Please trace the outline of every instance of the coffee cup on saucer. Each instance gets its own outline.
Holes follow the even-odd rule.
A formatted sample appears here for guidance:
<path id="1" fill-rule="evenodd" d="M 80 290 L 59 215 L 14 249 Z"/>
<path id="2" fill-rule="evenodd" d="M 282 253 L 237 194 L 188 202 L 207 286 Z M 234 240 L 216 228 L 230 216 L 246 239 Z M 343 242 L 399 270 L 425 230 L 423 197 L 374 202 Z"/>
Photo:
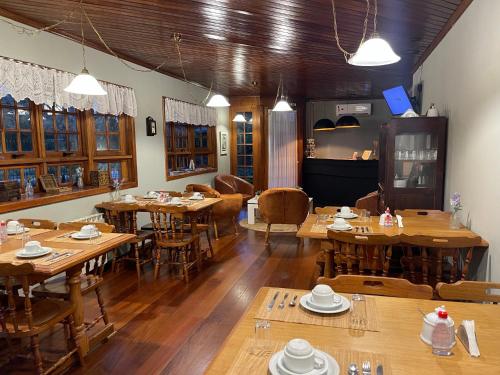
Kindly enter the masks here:
<path id="1" fill-rule="evenodd" d="M 16 220 L 12 220 L 7 223 L 7 230 L 8 232 L 12 232 L 14 233 L 18 231 L 20 227 L 21 224 Z"/>
<path id="2" fill-rule="evenodd" d="M 351 208 L 347 206 L 342 206 L 344 207 L 341 207 L 340 211 L 341 215 L 346 216 L 351 215 L 352 213 L 352 212 Z"/>
<path id="3" fill-rule="evenodd" d="M 169 201 L 173 204 L 180 204 L 181 202 L 181 198 L 179 197 L 172 197 L 171 201 Z"/>
<path id="4" fill-rule="evenodd" d="M 294 373 L 300 374 L 304 374 L 312 371 L 315 367 L 315 353 L 313 348 L 311 344 L 306 340 L 297 338 L 289 341 L 286 346 L 283 353 L 283 365 L 290 371 Z"/>
<path id="5" fill-rule="evenodd" d="M 29 241 L 25 243 L 24 250 L 27 254 L 31 254 L 39 252 L 42 250 L 41 243 L 38 241 Z"/>
<path id="6" fill-rule="evenodd" d="M 346 220 L 342 218 L 335 218 L 334 221 L 333 226 L 336 227 L 341 228 L 345 228 L 348 224 Z"/>
<path id="7" fill-rule="evenodd" d="M 135 199 L 133 195 L 129 194 L 125 195 L 124 201 L 127 202 L 135 202 Z"/>
<path id="8" fill-rule="evenodd" d="M 202 196 L 201 192 L 193 192 L 192 198 L 193 197 L 198 199 L 202 197 Z"/>
<path id="9" fill-rule="evenodd" d="M 340 303 L 341 301 L 340 297 L 336 295 L 331 287 L 327 285 L 323 284 L 318 284 L 312 289 L 311 296 L 311 302 L 316 305 L 320 307 L 331 307 L 332 305 Z"/>
<path id="10" fill-rule="evenodd" d="M 94 234 L 97 233 L 97 229 L 95 225 L 88 224 L 90 225 L 85 225 L 81 227 L 80 232 L 83 235 L 89 236 Z"/>

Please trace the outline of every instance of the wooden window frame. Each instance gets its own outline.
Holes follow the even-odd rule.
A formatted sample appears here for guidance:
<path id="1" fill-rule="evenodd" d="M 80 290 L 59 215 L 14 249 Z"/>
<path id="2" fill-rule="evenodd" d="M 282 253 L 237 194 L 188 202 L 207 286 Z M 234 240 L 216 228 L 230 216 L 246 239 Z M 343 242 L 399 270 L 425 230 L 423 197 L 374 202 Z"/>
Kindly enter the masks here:
<path id="1" fill-rule="evenodd" d="M 36 105 L 30 100 L 31 120 L 31 129 L 33 148 L 33 153 L 7 153 L 3 147 L 0 156 L 5 158 L 0 160 L 0 169 L 10 169 L 17 168 L 21 169 L 21 191 L 23 195 L 21 199 L 16 201 L 0 202 L 0 213 L 4 213 L 34 207 L 100 194 L 112 191 L 112 186 L 90 186 L 90 171 L 97 170 L 97 163 L 104 162 L 120 162 L 123 180 L 122 189 L 138 187 L 137 174 L 135 132 L 135 125 L 134 118 L 124 115 L 119 115 L 120 143 L 120 150 L 100 152 L 96 151 L 96 143 L 94 119 L 94 113 L 90 110 L 76 112 L 79 137 L 79 153 L 70 152 L 46 151 L 45 144 L 43 121 L 44 105 Z M 75 164 L 83 166 L 84 170 L 83 180 L 85 185 L 83 189 L 79 189 L 75 186 L 69 191 L 56 194 L 48 194 L 41 191 L 39 176 L 48 173 L 48 166 L 74 165 Z M 37 185 L 34 197 L 27 199 L 24 195 L 24 168 L 36 168 Z M 66 130 L 69 130 L 67 117 L 65 118 Z M 73 186 L 70 182 L 61 186 Z M 3 117 L 0 121 L 0 126 L 3 122 Z M 55 117 L 52 123 L 55 124 Z"/>
<path id="2" fill-rule="evenodd" d="M 163 97 L 163 134 L 165 154 L 165 168 L 166 180 L 170 181 L 197 175 L 210 173 L 214 173 L 218 171 L 217 150 L 217 135 L 215 126 L 201 125 L 197 125 L 182 123 L 167 122 L 165 115 L 165 101 L 166 97 Z M 181 173 L 174 175 L 170 175 L 169 159 L 173 157 L 174 163 L 174 168 L 176 168 L 176 158 L 184 156 L 194 160 L 200 155 L 208 155 L 208 166 L 198 170 Z M 195 129 L 206 126 L 207 130 L 207 148 L 195 148 Z M 187 137 L 184 147 L 175 147 L 176 137 L 175 127 L 187 128 L 187 135 L 181 138 Z"/>
<path id="3" fill-rule="evenodd" d="M 124 117 L 107 114 L 99 114 L 93 113 L 93 127 L 95 135 L 95 150 L 96 155 L 104 156 L 111 155 L 126 155 L 126 140 L 125 142 L 126 135 L 124 130 L 126 126 Z M 104 116 L 105 120 L 105 132 L 98 132 L 95 126 L 95 115 Z M 97 150 L 97 136 L 103 136 L 106 138 L 107 150 Z M 109 117 L 118 117 L 118 131 L 116 132 L 109 130 Z M 110 136 L 118 134 L 119 140 L 119 149 L 109 149 L 110 145 Z"/>
<path id="4" fill-rule="evenodd" d="M 37 146 L 34 134 L 35 125 L 34 124 L 34 105 L 30 100 L 27 107 L 19 106 L 19 102 L 14 100 L 14 105 L 7 105 L 2 103 L 0 97 L 0 116 L 1 138 L 0 140 L 1 144 L 1 148 L 0 153 L 4 159 L 14 159 L 26 157 L 33 157 L 36 153 Z M 4 123 L 3 112 L 4 107 L 14 110 L 15 114 L 15 119 L 16 129 L 7 129 Z M 19 118 L 19 110 L 27 110 L 30 112 L 30 120 L 31 126 L 30 130 L 24 129 L 21 128 Z M 6 142 L 6 133 L 16 133 L 17 147 L 17 151 L 7 151 Z M 21 133 L 27 133 L 31 132 L 32 151 L 23 151 L 21 148 L 22 145 L 21 140 Z"/>
<path id="5" fill-rule="evenodd" d="M 41 105 L 42 113 L 42 130 L 41 134 L 43 135 L 42 139 L 43 145 L 46 155 L 57 157 L 68 156 L 82 156 L 82 128 L 81 124 L 82 120 L 82 116 L 77 109 L 75 113 L 70 112 L 65 108 L 58 110 L 54 104 L 50 110 L 44 109 L 45 105 Z M 52 113 L 52 126 L 54 137 L 54 141 L 56 146 L 56 150 L 47 150 L 45 142 L 45 128 L 43 122 L 43 113 Z M 58 145 L 58 134 L 65 133 L 66 142 L 68 150 L 64 151 L 59 150 Z M 68 116 L 72 116 L 74 115 L 76 119 L 77 131 L 75 132 L 69 131 L 68 122 Z M 70 135 L 75 134 L 78 136 L 78 148 L 76 151 L 70 150 Z M 66 129 L 64 132 L 58 130 L 57 125 L 57 114 L 63 115 Z"/>

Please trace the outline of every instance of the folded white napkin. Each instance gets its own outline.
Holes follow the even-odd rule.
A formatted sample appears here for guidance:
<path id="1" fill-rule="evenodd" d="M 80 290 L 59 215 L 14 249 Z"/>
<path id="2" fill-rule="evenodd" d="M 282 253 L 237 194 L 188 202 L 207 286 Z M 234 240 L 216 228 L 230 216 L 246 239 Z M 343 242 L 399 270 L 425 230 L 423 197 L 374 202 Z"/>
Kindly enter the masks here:
<path id="1" fill-rule="evenodd" d="M 473 357 L 479 357 L 480 353 L 476 337 L 475 328 L 475 324 L 474 320 L 463 320 L 457 331 L 457 335 L 469 353 Z"/>
<path id="2" fill-rule="evenodd" d="M 403 219 L 401 215 L 396 215 L 398 226 L 398 227 L 402 228 L 404 227 L 403 223 Z"/>

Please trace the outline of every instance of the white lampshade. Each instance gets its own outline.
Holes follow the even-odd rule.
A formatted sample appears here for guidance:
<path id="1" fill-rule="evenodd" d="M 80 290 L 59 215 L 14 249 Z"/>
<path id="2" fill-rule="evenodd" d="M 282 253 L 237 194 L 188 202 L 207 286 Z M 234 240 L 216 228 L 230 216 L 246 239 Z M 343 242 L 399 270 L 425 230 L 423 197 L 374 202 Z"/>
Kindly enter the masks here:
<path id="1" fill-rule="evenodd" d="M 107 95 L 107 93 L 93 76 L 89 74 L 88 69 L 84 68 L 81 73 L 74 78 L 71 83 L 63 90 L 70 93 L 85 95 Z"/>
<path id="2" fill-rule="evenodd" d="M 212 96 L 209 101 L 206 105 L 209 107 L 226 107 L 230 106 L 230 104 L 227 100 L 225 96 L 218 94 L 216 94 Z"/>
<path id="3" fill-rule="evenodd" d="M 293 111 L 288 102 L 282 97 L 280 101 L 278 101 L 272 110 L 272 111 L 281 112 Z"/>
<path id="4" fill-rule="evenodd" d="M 400 56 L 396 55 L 387 41 L 375 35 L 371 38 L 363 42 L 359 47 L 357 51 L 348 61 L 349 64 L 359 66 L 379 66 L 392 64 L 397 62 L 400 60 Z"/>
<path id="5" fill-rule="evenodd" d="M 235 122 L 246 122 L 246 120 L 244 116 L 240 113 L 238 113 L 233 119 L 232 121 Z"/>

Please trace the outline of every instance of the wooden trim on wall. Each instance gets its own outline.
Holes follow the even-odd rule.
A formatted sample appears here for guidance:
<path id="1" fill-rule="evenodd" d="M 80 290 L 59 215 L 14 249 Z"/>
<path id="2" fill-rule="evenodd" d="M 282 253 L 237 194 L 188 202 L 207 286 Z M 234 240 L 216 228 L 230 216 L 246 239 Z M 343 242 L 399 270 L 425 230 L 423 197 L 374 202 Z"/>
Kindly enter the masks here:
<path id="1" fill-rule="evenodd" d="M 462 15 L 473 1 L 474 0 L 462 0 L 441 30 L 437 35 L 418 60 L 416 64 L 413 69 L 414 74 L 418 69 L 425 61 L 439 44 L 447 34 Z"/>

